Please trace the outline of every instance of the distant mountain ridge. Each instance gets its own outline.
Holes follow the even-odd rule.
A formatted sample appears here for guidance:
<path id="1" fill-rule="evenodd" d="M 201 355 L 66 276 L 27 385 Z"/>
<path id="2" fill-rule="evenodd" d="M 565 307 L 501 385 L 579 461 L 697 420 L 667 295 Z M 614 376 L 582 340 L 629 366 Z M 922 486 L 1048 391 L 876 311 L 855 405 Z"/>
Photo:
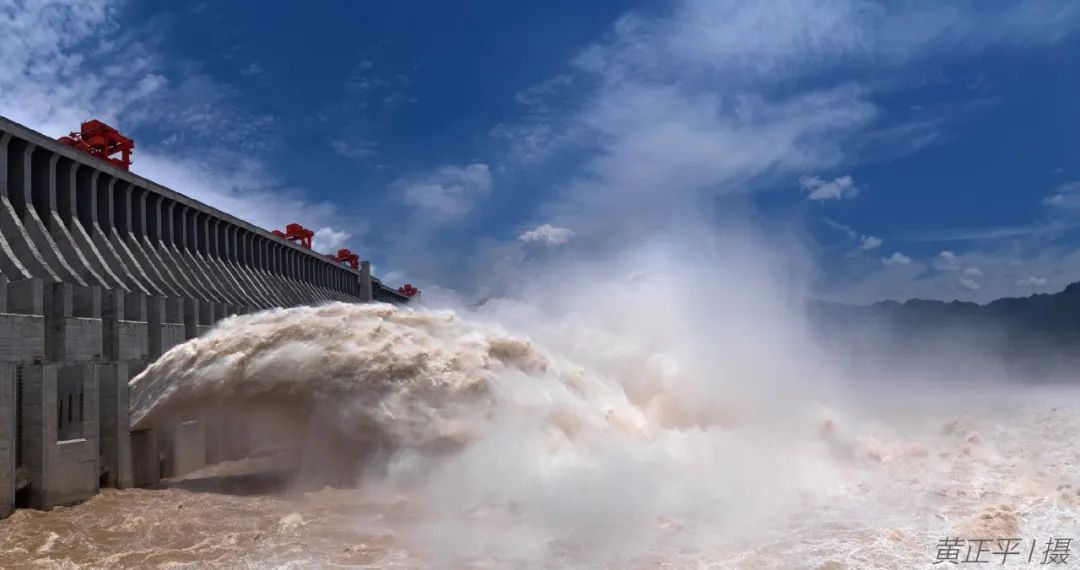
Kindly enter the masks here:
<path id="1" fill-rule="evenodd" d="M 1057 355 L 1080 355 L 1080 281 L 1056 293 L 1033 294 L 1027 297 L 1002 298 L 983 305 L 961 301 L 939 301 L 915 299 L 904 302 L 886 301 L 860 306 L 814 301 L 809 302 L 808 311 L 812 326 L 835 343 L 871 342 L 909 349 L 918 349 L 959 339 L 1005 357 Z"/>

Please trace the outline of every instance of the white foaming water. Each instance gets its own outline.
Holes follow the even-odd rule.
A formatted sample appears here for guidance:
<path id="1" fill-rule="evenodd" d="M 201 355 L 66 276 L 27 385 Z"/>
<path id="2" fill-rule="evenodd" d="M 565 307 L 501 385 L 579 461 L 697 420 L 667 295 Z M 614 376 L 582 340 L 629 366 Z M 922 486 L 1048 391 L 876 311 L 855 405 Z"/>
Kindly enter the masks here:
<path id="1" fill-rule="evenodd" d="M 379 456 L 377 476 L 368 462 L 367 489 L 415 494 L 419 490 L 442 507 L 436 513 L 456 520 L 458 524 L 429 529 L 444 553 L 453 546 L 509 556 L 547 549 L 552 541 L 583 540 L 579 548 L 618 543 L 638 545 L 661 519 L 746 524 L 746 500 L 778 502 L 788 493 L 829 474 L 811 442 L 812 428 L 794 442 L 778 433 L 740 431 L 737 426 L 746 421 L 730 401 L 710 415 L 705 405 L 677 398 L 678 372 L 671 361 L 655 355 L 630 364 L 631 353 L 621 354 L 618 376 L 571 363 L 491 324 L 471 323 L 448 311 L 416 311 L 388 306 L 333 304 L 315 308 L 290 309 L 232 318 L 203 338 L 175 348 L 133 381 L 133 421 L 138 428 L 166 417 L 226 409 L 241 417 L 249 409 L 294 428 L 311 429 L 338 442 L 334 448 L 314 453 L 348 454 L 354 448 Z M 495 544 L 468 544 L 470 540 L 490 540 L 483 528 L 493 516 L 525 519 Z M 307 456 L 303 462 L 319 464 L 328 458 Z M 457 536 L 445 534 L 455 525 Z"/>
<path id="2" fill-rule="evenodd" d="M 1049 528 L 1062 510 L 1031 511 L 1065 480 L 1061 467 L 1032 471 L 1006 454 L 1035 452 L 1045 446 L 1020 443 L 987 412 L 1009 413 L 970 406 L 1014 397 L 1018 392 L 996 386 L 989 395 L 898 386 L 875 379 L 844 380 L 804 333 L 800 299 L 757 253 L 740 244 L 738 250 L 681 255 L 666 247 L 648 248 L 602 267 L 575 263 L 521 293 L 529 302 L 493 301 L 474 311 L 335 304 L 232 317 L 201 338 L 176 347 L 132 381 L 132 419 L 141 428 L 187 416 L 226 413 L 272 432 L 278 443 L 296 450 L 297 465 L 316 475 L 323 466 L 346 467 L 363 496 L 376 500 L 404 500 L 419 513 L 392 530 L 426 565 L 606 564 L 614 567 L 717 564 L 744 567 L 890 567 L 919 565 L 932 559 L 935 541 L 973 525 L 1000 524 L 1002 534 Z M 1021 432 L 1033 434 L 1045 424 L 1038 409 L 1026 413 Z"/>

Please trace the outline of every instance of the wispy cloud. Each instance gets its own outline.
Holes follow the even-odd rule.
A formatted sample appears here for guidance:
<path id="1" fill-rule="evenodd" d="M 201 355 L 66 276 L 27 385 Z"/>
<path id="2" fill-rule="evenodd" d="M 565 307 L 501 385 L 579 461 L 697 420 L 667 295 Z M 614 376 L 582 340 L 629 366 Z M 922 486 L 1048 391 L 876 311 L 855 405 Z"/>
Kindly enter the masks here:
<path id="1" fill-rule="evenodd" d="M 335 206 L 308 199 L 303 189 L 287 186 L 275 177 L 271 168 L 257 157 L 263 143 L 274 138 L 266 134 L 274 119 L 241 111 L 234 87 L 183 68 L 175 72 L 142 34 L 156 34 L 154 27 L 125 30 L 119 24 L 120 4 L 98 0 L 68 0 L 61 2 L 0 3 L 0 37 L 6 38 L 0 51 L 0 113 L 50 135 L 65 134 L 90 117 L 98 117 L 129 134 L 138 135 L 142 125 L 175 132 L 168 139 L 156 140 L 149 136 L 139 136 L 132 171 L 196 199 L 270 230 L 298 220 L 309 226 L 329 229 L 349 224 L 352 234 L 363 234 L 365 221 L 341 219 Z M 304 220 L 293 219 L 297 212 L 304 212 Z"/>
<path id="2" fill-rule="evenodd" d="M 982 241 L 1022 237 L 1034 237 L 1063 232 L 1080 225 L 1080 222 L 1049 222 L 1045 223 L 970 229 L 916 230 L 902 233 L 901 241 L 920 242 Z"/>
<path id="3" fill-rule="evenodd" d="M 865 251 L 876 249 L 883 245 L 884 240 L 879 237 L 864 234 L 860 235 L 855 229 L 845 224 L 840 223 L 828 218 L 822 218 L 822 221 L 828 226 L 845 234 L 848 240 L 857 243 L 858 250 Z"/>
<path id="4" fill-rule="evenodd" d="M 1072 181 L 1059 185 L 1043 202 L 1045 205 L 1072 213 L 1080 211 L 1080 181 Z"/>
<path id="5" fill-rule="evenodd" d="M 882 264 L 887 267 L 897 267 L 910 265 L 912 262 L 911 258 L 899 252 L 894 252 L 892 255 L 881 260 Z"/>
<path id="6" fill-rule="evenodd" d="M 0 10 L 0 37 L 5 38 L 0 58 L 0 106 L 5 116 L 54 136 L 68 133 L 89 117 L 90 112 L 106 120 L 113 120 L 125 110 L 161 87 L 165 79 L 155 72 L 155 59 L 146 46 L 134 40 L 115 43 L 96 40 L 95 36 L 101 30 L 115 26 L 117 6 L 109 2 L 90 0 L 74 0 L 54 5 L 34 2 L 16 4 L 6 3 Z M 110 69 L 106 76 L 111 84 L 122 84 L 127 88 L 115 90 L 94 75 L 105 70 L 87 59 L 84 41 L 94 47 L 88 52 L 103 60 L 123 53 L 129 65 Z"/>
<path id="7" fill-rule="evenodd" d="M 800 186 L 807 194 L 808 199 L 817 201 L 826 200 L 841 200 L 854 198 L 859 195 L 859 190 L 850 174 L 829 180 L 813 177 L 801 177 L 799 181 Z"/>
<path id="8" fill-rule="evenodd" d="M 364 220 L 341 220 L 339 213 L 339 206 L 330 202 L 315 202 L 308 200 L 300 190 L 285 186 L 268 173 L 262 163 L 237 153 L 220 154 L 212 159 L 207 157 L 182 157 L 144 152 L 140 161 L 140 174 L 148 178 L 223 211 L 231 213 L 267 230 L 282 228 L 288 223 L 301 222 L 306 226 L 321 229 L 325 238 L 335 235 L 342 235 L 343 231 L 335 229 L 348 225 L 350 232 L 365 233 L 368 225 Z M 297 219 L 297 215 L 302 212 L 302 219 Z"/>
<path id="9" fill-rule="evenodd" d="M 940 140 L 942 127 L 929 112 L 914 121 L 896 123 L 876 104 L 876 98 L 896 84 L 892 72 L 931 57 L 968 53 L 998 45 L 1033 45 L 1053 42 L 1077 27 L 1078 9 L 1020 4 L 994 10 L 977 3 L 959 5 L 911 4 L 845 0 L 810 3 L 789 0 L 778 3 L 676 0 L 663 15 L 635 10 L 619 18 L 608 35 L 577 53 L 570 66 L 516 97 L 526 110 L 520 119 L 497 124 L 490 132 L 506 150 L 498 167 L 512 169 L 522 163 L 566 156 L 572 168 L 559 159 L 559 172 L 543 183 L 555 191 L 538 212 L 553 225 L 574 228 L 578 240 L 599 251 L 606 247 L 622 247 L 627 238 L 650 235 L 704 215 L 713 196 L 759 191 L 782 177 L 847 168 L 854 157 L 851 150 L 869 134 L 883 146 L 914 151 Z M 820 199 L 852 198 L 860 190 L 853 177 L 808 180 L 807 194 Z M 851 231 L 854 251 L 877 244 L 880 238 Z"/>
<path id="10" fill-rule="evenodd" d="M 844 233 L 850 240 L 855 240 L 858 236 L 858 232 L 853 228 L 845 224 L 840 223 L 827 217 L 821 219 L 825 224 L 831 228 Z"/>
<path id="11" fill-rule="evenodd" d="M 863 250 L 870 250 L 878 248 L 882 246 L 883 242 L 882 238 L 867 235 L 863 235 L 860 239 L 860 248 Z"/>
<path id="12" fill-rule="evenodd" d="M 408 178 L 400 179 L 392 184 L 393 189 L 400 192 L 405 203 L 413 207 L 429 221 L 446 222 L 458 219 L 471 211 L 477 201 L 485 197 L 491 192 L 492 184 L 490 169 L 487 164 L 475 162 L 465 165 L 445 165 L 432 172 Z"/>
<path id="13" fill-rule="evenodd" d="M 538 242 L 553 246 L 567 243 L 574 234 L 574 232 L 566 228 L 556 227 L 549 224 L 543 224 L 535 228 L 522 233 L 517 237 L 524 242 Z"/>
<path id="14" fill-rule="evenodd" d="M 900 238 L 904 241 L 919 242 L 973 242 L 1011 239 L 1016 238 L 1050 239 L 1080 226 L 1080 198 L 1080 180 L 1059 185 L 1043 202 L 1047 207 L 1047 215 L 1045 220 L 1037 223 L 964 229 L 914 230 L 903 233 Z"/>
<path id="15" fill-rule="evenodd" d="M 331 142 L 331 147 L 335 153 L 346 158 L 355 160 L 369 158 L 378 154 L 379 150 L 378 144 L 359 138 L 353 138 L 348 140 L 338 139 Z"/>
<path id="16" fill-rule="evenodd" d="M 933 264 L 935 269 L 942 271 L 952 271 L 958 269 L 960 265 L 958 258 L 954 252 L 949 250 L 942 250 L 935 258 Z"/>
<path id="17" fill-rule="evenodd" d="M 573 96 L 577 81 L 574 75 L 563 73 L 515 93 L 514 100 L 524 108 L 524 113 L 512 122 L 496 124 L 488 133 L 491 137 L 507 145 L 508 158 L 515 162 L 530 163 L 548 158 L 561 147 L 572 144 L 578 131 L 569 124 L 560 122 L 560 114 L 565 110 L 560 108 L 560 104 Z"/>
<path id="18" fill-rule="evenodd" d="M 935 271 L 922 271 L 917 260 L 906 266 L 883 267 L 842 285 L 824 296 L 832 299 L 853 302 L 870 302 L 886 298 L 901 300 L 917 298 L 948 300 L 957 299 L 985 302 L 1002 297 L 1028 295 L 1034 290 L 1054 290 L 1080 278 L 1080 251 L 1068 248 L 1039 246 L 1029 251 L 1015 248 L 1009 244 L 1002 244 L 999 249 L 983 249 L 963 252 L 943 251 L 934 260 Z"/>
<path id="19" fill-rule="evenodd" d="M 879 160 L 895 157 L 909 155 L 929 146 L 941 143 L 945 136 L 943 132 L 945 119 L 940 120 L 922 120 L 905 122 L 869 131 L 862 139 L 862 143 L 866 147 L 864 152 Z M 957 118 L 954 110 L 945 116 L 949 119 Z M 927 111 L 924 107 L 918 111 Z"/>
<path id="20" fill-rule="evenodd" d="M 798 79 L 837 66 L 862 66 L 871 76 L 883 61 L 902 66 L 939 52 L 967 52 L 998 44 L 1030 44 L 1054 41 L 1076 27 L 1079 16 L 1074 8 L 1045 9 L 1024 5 L 996 11 L 973 5 L 942 7 L 932 4 L 910 5 L 838 0 L 824 3 L 678 2 L 664 18 L 632 11 L 618 20 L 610 36 L 579 52 L 571 74 L 561 73 L 519 98 L 532 107 L 545 110 L 544 119 L 499 125 L 495 133 L 528 156 L 551 154 L 550 144 L 577 145 L 584 168 L 561 185 L 561 198 L 548 208 L 559 224 L 571 224 L 581 232 L 607 233 L 622 220 L 633 220 L 640 232 L 656 220 L 658 226 L 684 214 L 677 211 L 707 195 L 750 191 L 762 187 L 753 182 L 763 173 L 823 171 L 846 159 L 842 143 L 855 134 L 875 131 L 891 140 L 908 139 L 913 150 L 932 143 L 939 137 L 936 123 L 929 119 L 894 126 L 876 124 L 880 114 L 869 85 L 847 80 L 816 83 L 813 89 L 792 90 Z M 815 199 L 852 198 L 860 190 L 850 176 L 831 179 L 804 178 L 807 193 Z"/>

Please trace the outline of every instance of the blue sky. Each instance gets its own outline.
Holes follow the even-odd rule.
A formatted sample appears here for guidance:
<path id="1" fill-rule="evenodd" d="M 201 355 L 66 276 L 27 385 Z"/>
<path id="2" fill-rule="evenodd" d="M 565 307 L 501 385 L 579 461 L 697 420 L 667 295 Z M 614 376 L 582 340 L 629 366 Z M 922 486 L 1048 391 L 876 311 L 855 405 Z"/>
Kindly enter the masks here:
<path id="1" fill-rule="evenodd" d="M 137 139 L 134 171 L 271 229 L 295 221 L 317 229 L 319 248 L 352 247 L 389 280 L 447 286 L 478 295 L 535 261 L 572 252 L 606 256 L 629 236 L 670 227 L 704 211 L 718 233 L 737 215 L 799 234 L 814 262 L 813 294 L 853 302 L 917 297 L 976 300 L 1053 291 L 1080 277 L 1080 5 L 1069 1 L 880 3 L 861 0 L 738 2 L 328 2 L 196 3 L 0 0 L 0 114 L 54 136 L 96 115 Z"/>

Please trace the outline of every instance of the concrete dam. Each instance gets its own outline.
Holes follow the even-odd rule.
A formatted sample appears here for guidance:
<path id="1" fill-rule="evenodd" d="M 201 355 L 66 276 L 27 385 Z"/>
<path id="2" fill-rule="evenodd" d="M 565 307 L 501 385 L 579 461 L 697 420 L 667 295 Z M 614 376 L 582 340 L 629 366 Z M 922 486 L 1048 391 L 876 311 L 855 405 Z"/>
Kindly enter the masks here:
<path id="1" fill-rule="evenodd" d="M 165 429 L 130 432 L 128 413 L 128 381 L 172 347 L 202 334 L 224 317 L 267 309 L 333 302 L 408 302 L 411 291 L 400 292 L 372 277 L 368 261 L 349 266 L 120 168 L 0 116 L 0 519 L 18 508 L 46 509 L 87 499 L 104 487 L 142 486 L 223 459 L 225 451 L 215 444 L 224 426 L 190 421 Z"/>

